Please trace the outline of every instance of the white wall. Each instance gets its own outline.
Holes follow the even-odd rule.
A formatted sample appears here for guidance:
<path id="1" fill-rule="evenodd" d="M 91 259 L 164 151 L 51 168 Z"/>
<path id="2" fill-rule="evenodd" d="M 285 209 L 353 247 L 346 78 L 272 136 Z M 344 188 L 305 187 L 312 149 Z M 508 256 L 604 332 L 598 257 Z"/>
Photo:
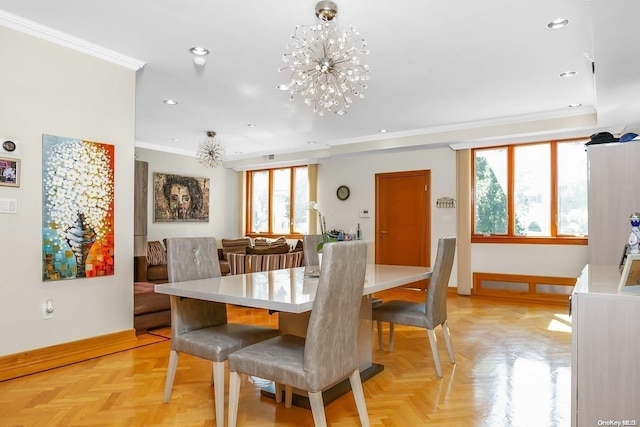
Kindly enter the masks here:
<path id="1" fill-rule="evenodd" d="M 375 261 L 375 174 L 380 173 L 419 170 L 431 170 L 431 239 L 431 248 L 432 262 L 435 258 L 438 238 L 446 236 L 456 236 L 456 209 L 440 209 L 434 206 L 438 197 L 456 197 L 456 159 L 455 152 L 448 148 L 434 148 L 392 153 L 377 153 L 358 156 L 322 160 L 318 168 L 318 201 L 322 214 L 326 217 L 327 229 L 355 229 L 360 222 L 363 239 L 369 242 L 368 257 L 369 262 Z M 350 197 L 345 201 L 340 201 L 336 196 L 337 187 L 343 184 L 350 188 Z M 361 209 L 369 209 L 371 218 L 358 218 Z M 455 285 L 456 279 L 455 265 L 450 283 Z"/>
<path id="2" fill-rule="evenodd" d="M 0 137 L 18 140 L 19 152 L 14 156 L 21 160 L 21 184 L 19 188 L 0 187 L 0 198 L 17 199 L 18 214 L 0 214 L 0 322 L 3 331 L 0 343 L 0 356 L 130 329 L 132 328 L 133 220 L 134 132 L 135 104 L 135 71 L 5 28 L 0 26 Z M 115 275 L 105 277 L 47 282 L 42 281 L 42 134 L 48 134 L 88 140 L 115 145 Z M 46 299 L 53 299 L 55 311 L 53 319 L 42 320 L 41 306 Z"/>
<path id="3" fill-rule="evenodd" d="M 207 236 L 216 237 L 219 243 L 221 238 L 234 238 L 242 235 L 240 219 L 242 215 L 239 205 L 241 194 L 238 183 L 237 172 L 222 167 L 212 168 L 203 167 L 196 158 L 192 157 L 139 148 L 135 148 L 136 160 L 148 162 L 149 169 L 148 184 L 148 224 L 147 241 L 159 240 L 175 237 L 200 237 Z M 209 222 L 186 222 L 170 223 L 165 222 L 153 223 L 153 173 L 177 174 L 178 175 L 210 179 Z"/>
<path id="4" fill-rule="evenodd" d="M 516 245 L 506 244 L 471 244 L 471 266 L 472 272 L 492 273 L 499 273 L 521 275 L 565 277 L 577 277 L 587 263 L 587 245 L 532 245 L 520 244 Z"/>

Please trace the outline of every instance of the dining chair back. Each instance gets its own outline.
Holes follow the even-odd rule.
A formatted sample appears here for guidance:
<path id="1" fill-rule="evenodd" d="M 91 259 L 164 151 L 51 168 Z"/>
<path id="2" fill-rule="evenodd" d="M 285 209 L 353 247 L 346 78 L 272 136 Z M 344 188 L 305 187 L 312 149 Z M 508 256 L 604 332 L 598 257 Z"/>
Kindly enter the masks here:
<path id="1" fill-rule="evenodd" d="M 307 391 L 315 426 L 327 426 L 321 390 L 349 377 L 362 425 L 369 426 L 365 400 L 360 377 L 357 346 L 357 337 L 359 326 L 359 316 L 366 271 L 366 258 L 367 246 L 364 241 L 328 243 L 323 249 L 324 256 L 312 309 L 310 315 L 305 338 L 289 335 L 285 335 L 264 341 L 235 352 L 229 356 L 230 383 L 229 400 L 229 426 L 236 425 L 241 373 L 273 380 L 278 385 L 285 385 L 286 401 L 290 404 L 292 387 Z"/>
<path id="2" fill-rule="evenodd" d="M 303 244 L 304 262 L 305 266 L 319 266 L 319 259 L 317 249 L 318 244 L 323 241 L 322 235 L 303 235 Z"/>
<path id="3" fill-rule="evenodd" d="M 455 254 L 456 242 L 456 237 L 439 238 L 436 257 L 424 303 L 398 300 L 386 301 L 372 307 L 372 317 L 377 323 L 379 347 L 381 351 L 383 347 L 382 330 L 382 322 L 389 322 L 389 351 L 393 351 L 394 329 L 394 324 L 398 324 L 426 328 L 438 376 L 442 378 L 442 372 L 438 354 L 437 342 L 434 330 L 437 326 L 441 326 L 443 335 L 448 351 L 451 363 L 456 363 L 447 322 L 447 291 Z"/>
<path id="4" fill-rule="evenodd" d="M 213 373 L 212 377 L 214 385 L 216 425 L 220 427 L 224 426 L 224 363 L 229 354 L 247 345 L 279 335 L 279 331 L 274 329 L 243 324 L 231 324 L 227 322 L 227 311 L 224 303 L 187 298 L 172 295 L 170 299 L 171 303 L 171 348 L 164 394 L 164 403 L 170 400 L 180 352 L 213 361 Z M 167 265 L 169 282 L 176 282 L 221 277 L 218 259 L 217 243 L 215 238 L 171 238 L 166 240 L 167 252 Z"/>

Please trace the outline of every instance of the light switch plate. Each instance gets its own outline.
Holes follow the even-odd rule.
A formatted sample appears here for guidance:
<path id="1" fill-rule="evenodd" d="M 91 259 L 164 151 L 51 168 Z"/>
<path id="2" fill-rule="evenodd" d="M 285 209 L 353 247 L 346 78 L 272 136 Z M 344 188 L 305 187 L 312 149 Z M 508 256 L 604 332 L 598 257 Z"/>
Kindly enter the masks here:
<path id="1" fill-rule="evenodd" d="M 17 199 L 13 198 L 0 198 L 0 213 L 11 214 L 16 214 L 17 212 Z"/>
<path id="2" fill-rule="evenodd" d="M 362 218 L 369 218 L 370 216 L 370 210 L 368 209 L 361 209 L 359 212 L 359 217 Z"/>

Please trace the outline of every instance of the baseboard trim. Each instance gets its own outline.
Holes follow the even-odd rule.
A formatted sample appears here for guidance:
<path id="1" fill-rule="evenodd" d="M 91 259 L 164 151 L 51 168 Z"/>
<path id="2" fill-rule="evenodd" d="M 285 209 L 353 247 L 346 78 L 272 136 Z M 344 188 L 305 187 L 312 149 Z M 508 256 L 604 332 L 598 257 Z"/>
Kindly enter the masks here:
<path id="1" fill-rule="evenodd" d="M 0 381 L 4 381 L 44 371 L 130 349 L 155 342 L 166 340 L 166 338 L 146 335 L 136 336 L 135 329 L 118 332 L 56 345 L 0 357 Z"/>

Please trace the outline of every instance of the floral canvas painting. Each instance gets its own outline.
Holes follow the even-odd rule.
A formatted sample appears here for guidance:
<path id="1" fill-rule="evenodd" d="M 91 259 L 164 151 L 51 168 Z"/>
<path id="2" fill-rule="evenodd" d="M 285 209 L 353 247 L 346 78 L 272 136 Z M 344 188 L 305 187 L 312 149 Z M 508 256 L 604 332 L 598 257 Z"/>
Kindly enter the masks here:
<path id="1" fill-rule="evenodd" d="M 209 222 L 209 178 L 197 178 L 168 174 L 154 173 L 154 222 Z"/>
<path id="2" fill-rule="evenodd" d="M 114 274 L 114 145 L 50 135 L 43 135 L 43 272 L 43 281 L 96 277 Z"/>

